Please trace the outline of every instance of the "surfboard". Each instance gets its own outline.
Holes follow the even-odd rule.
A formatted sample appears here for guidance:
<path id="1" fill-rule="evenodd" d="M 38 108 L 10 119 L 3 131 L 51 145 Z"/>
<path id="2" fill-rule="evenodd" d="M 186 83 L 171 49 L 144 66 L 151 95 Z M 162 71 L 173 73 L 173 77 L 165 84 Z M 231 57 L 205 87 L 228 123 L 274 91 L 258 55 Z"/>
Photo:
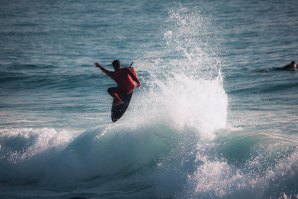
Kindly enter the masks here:
<path id="1" fill-rule="evenodd" d="M 116 101 L 114 98 L 112 105 L 111 112 L 111 116 L 112 122 L 115 122 L 121 118 L 126 111 L 129 105 L 132 95 L 133 92 L 131 92 L 131 93 L 127 95 L 125 94 L 121 94 L 120 96 L 122 100 L 124 103 L 117 106 L 115 106 Z"/>

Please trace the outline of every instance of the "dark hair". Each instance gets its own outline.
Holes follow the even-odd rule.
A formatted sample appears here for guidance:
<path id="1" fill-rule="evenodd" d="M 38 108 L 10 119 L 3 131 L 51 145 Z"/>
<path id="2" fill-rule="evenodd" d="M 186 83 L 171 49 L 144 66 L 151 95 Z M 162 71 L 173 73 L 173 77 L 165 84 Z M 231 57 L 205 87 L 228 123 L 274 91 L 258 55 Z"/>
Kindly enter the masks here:
<path id="1" fill-rule="evenodd" d="M 295 64 L 295 61 L 292 61 L 291 64 Z"/>
<path id="2" fill-rule="evenodd" d="M 114 60 L 112 63 L 113 67 L 116 68 L 120 68 L 120 61 L 118 60 Z"/>

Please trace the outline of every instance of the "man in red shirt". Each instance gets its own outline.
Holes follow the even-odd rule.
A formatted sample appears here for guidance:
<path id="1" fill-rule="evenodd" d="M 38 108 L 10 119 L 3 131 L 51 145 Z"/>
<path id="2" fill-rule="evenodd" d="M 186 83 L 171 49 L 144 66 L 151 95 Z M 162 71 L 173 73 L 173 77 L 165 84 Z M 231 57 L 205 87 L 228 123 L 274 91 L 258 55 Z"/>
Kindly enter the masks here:
<path id="1" fill-rule="evenodd" d="M 115 71 L 110 71 L 102 67 L 100 64 L 96 63 L 95 64 L 101 71 L 110 77 L 117 83 L 117 87 L 112 87 L 107 90 L 110 95 L 115 99 L 117 100 L 116 105 L 116 106 L 124 103 L 120 97 L 122 92 L 123 93 L 127 95 L 131 93 L 136 87 L 136 82 L 138 87 L 140 87 L 140 83 L 138 79 L 135 71 L 131 67 L 125 68 L 121 68 L 120 61 L 115 59 L 112 63 L 114 70 Z"/>

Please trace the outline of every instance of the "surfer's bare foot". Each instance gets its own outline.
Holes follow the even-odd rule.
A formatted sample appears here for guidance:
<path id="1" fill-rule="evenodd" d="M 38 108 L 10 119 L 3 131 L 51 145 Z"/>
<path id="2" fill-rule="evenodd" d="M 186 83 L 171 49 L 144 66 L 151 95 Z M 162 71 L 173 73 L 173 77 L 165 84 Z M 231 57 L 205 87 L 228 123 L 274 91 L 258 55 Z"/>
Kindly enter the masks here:
<path id="1" fill-rule="evenodd" d="M 122 101 L 116 101 L 114 105 L 114 106 L 118 106 L 122 104 L 124 104 L 124 102 Z"/>

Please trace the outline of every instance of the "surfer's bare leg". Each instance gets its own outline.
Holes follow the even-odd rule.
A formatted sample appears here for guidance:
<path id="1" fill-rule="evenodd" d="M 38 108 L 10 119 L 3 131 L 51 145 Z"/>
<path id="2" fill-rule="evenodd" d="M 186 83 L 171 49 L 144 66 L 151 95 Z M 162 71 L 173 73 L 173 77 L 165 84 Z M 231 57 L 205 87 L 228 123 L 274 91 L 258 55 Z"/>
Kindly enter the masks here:
<path id="1" fill-rule="evenodd" d="M 119 105 L 124 103 L 121 99 L 119 95 L 116 90 L 118 89 L 116 88 L 109 88 L 107 91 L 113 98 L 117 100 L 116 105 Z"/>

